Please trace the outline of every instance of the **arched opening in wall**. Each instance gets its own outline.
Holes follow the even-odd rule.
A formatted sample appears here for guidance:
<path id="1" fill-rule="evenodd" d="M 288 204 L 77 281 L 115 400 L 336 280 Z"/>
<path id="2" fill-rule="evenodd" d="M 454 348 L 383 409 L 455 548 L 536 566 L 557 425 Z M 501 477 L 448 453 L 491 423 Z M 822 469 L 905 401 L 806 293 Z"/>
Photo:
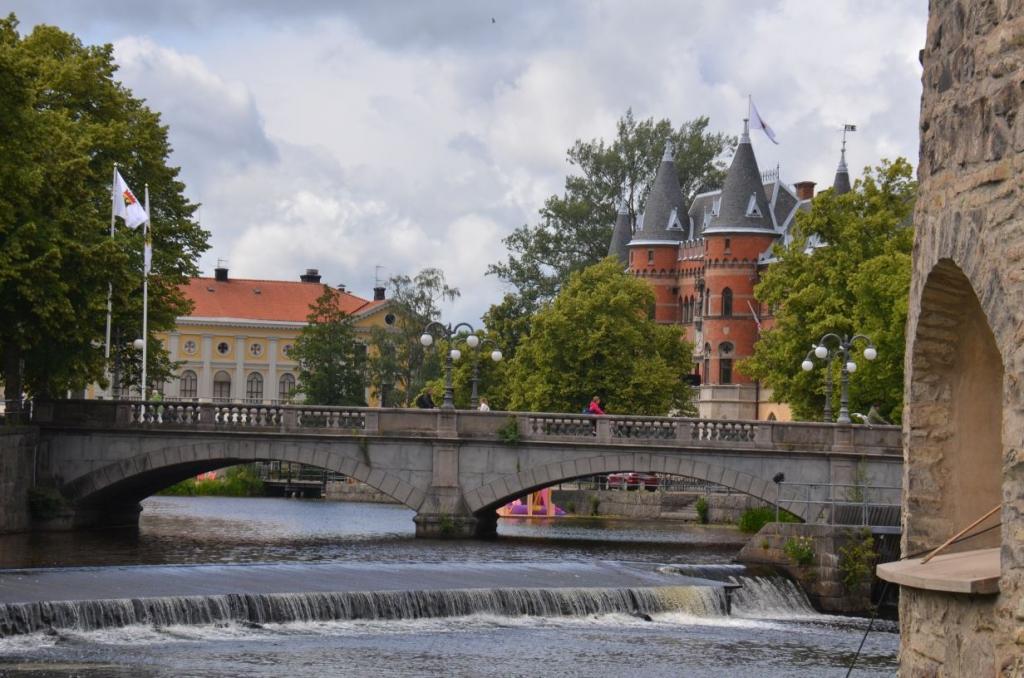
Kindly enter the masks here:
<path id="1" fill-rule="evenodd" d="M 181 373 L 179 383 L 179 397 L 186 399 L 195 399 L 198 395 L 198 381 L 196 373 L 191 370 L 186 370 Z"/>
<path id="2" fill-rule="evenodd" d="M 1002 502 L 1002 456 L 1003 364 L 990 324 L 968 279 L 952 260 L 941 260 L 929 274 L 921 298 L 921 310 L 913 342 L 907 419 L 910 429 L 905 492 L 908 510 L 907 535 L 911 551 L 941 543 Z M 1001 540 L 1000 529 L 994 529 L 950 548 L 952 552 L 997 547 Z M 998 512 L 975 529 L 980 531 L 999 522 Z"/>
<path id="3" fill-rule="evenodd" d="M 263 399 L 263 378 L 261 374 L 254 372 L 248 375 L 246 382 L 246 400 L 250 403 L 261 403 Z"/>
<path id="4" fill-rule="evenodd" d="M 733 361 L 732 357 L 734 348 L 730 342 L 723 342 L 719 344 L 719 384 L 732 384 L 732 365 Z"/>
<path id="5" fill-rule="evenodd" d="M 278 399 L 283 403 L 291 402 L 292 396 L 296 386 L 296 381 L 294 376 L 289 373 L 285 373 L 280 377 L 279 382 Z"/>
<path id="6" fill-rule="evenodd" d="M 733 312 L 733 294 L 730 288 L 723 288 L 722 295 L 722 317 L 731 317 Z"/>
<path id="7" fill-rule="evenodd" d="M 231 377 L 228 372 L 221 370 L 214 375 L 213 388 L 213 397 L 215 402 L 226 402 L 231 400 Z"/>

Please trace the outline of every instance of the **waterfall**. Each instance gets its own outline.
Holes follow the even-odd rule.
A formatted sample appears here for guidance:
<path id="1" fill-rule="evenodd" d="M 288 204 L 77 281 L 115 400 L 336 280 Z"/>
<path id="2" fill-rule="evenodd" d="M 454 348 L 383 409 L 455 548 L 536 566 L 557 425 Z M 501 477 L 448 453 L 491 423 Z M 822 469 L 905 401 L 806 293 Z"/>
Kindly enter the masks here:
<path id="1" fill-rule="evenodd" d="M 491 589 L 274 594 L 238 594 L 83 601 L 36 602 L 0 605 L 0 637 L 54 629 L 85 631 L 134 625 L 170 626 L 227 623 L 276 623 L 346 620 L 414 619 L 489 614 L 505 616 L 577 617 L 618 613 L 647 615 L 665 612 L 684 612 L 699 616 L 725 615 L 726 597 L 723 588 L 715 586 L 671 586 L 636 588 Z"/>
<path id="2" fill-rule="evenodd" d="M 671 565 L 658 568 L 660 572 L 724 582 L 730 585 L 729 595 L 731 603 L 730 614 L 746 617 L 770 617 L 774 618 L 813 615 L 817 614 L 800 586 L 788 578 L 769 568 L 753 568 L 740 564 L 713 564 L 709 565 Z"/>

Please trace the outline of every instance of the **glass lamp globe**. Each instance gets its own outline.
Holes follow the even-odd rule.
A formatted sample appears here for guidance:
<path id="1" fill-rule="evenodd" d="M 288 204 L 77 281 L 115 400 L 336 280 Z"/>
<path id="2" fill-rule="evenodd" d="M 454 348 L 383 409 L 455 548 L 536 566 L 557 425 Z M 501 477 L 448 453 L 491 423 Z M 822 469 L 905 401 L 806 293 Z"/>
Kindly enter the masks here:
<path id="1" fill-rule="evenodd" d="M 814 347 L 814 355 L 820 359 L 825 359 L 828 355 L 828 348 L 822 345 Z"/>
<path id="2" fill-rule="evenodd" d="M 424 347 L 428 347 L 432 345 L 433 341 L 432 335 L 428 333 L 424 333 L 420 338 L 421 343 Z"/>
<path id="3" fill-rule="evenodd" d="M 801 364 L 801 368 L 805 371 L 811 371 L 814 366 L 813 362 L 806 358 Z"/>
<path id="4" fill-rule="evenodd" d="M 494 350 L 491 354 L 491 359 L 495 362 L 501 361 L 503 356 L 501 350 Z"/>
<path id="5" fill-rule="evenodd" d="M 479 337 L 475 334 L 471 334 L 466 337 L 466 342 L 469 347 L 475 349 L 479 345 L 480 341 Z"/>
<path id="6" fill-rule="evenodd" d="M 846 369 L 848 373 L 852 373 L 856 372 L 857 368 L 857 367 L 856 363 L 852 361 L 848 361 L 846 364 Z"/>
<path id="7" fill-rule="evenodd" d="M 145 344 L 144 340 L 140 338 L 139 338 L 133 341 L 133 347 L 138 350 L 142 350 L 144 348 Z"/>
<path id="8" fill-rule="evenodd" d="M 458 361 L 461 357 L 461 351 L 458 349 L 451 349 L 450 356 L 453 361 Z"/>
<path id="9" fill-rule="evenodd" d="M 863 352 L 864 356 L 867 360 L 872 361 L 877 358 L 877 351 L 874 346 L 869 346 Z"/>

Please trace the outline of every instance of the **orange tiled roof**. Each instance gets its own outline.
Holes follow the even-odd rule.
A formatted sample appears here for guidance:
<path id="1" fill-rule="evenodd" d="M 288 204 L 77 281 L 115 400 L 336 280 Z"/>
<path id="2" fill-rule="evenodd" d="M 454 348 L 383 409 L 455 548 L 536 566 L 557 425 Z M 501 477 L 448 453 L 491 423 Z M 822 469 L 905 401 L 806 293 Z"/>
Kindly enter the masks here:
<path id="1" fill-rule="evenodd" d="M 222 282 L 210 277 L 197 277 L 190 280 L 183 290 L 186 296 L 193 301 L 194 307 L 189 317 L 220 318 L 234 318 L 250 320 L 305 322 L 311 307 L 324 290 L 321 283 L 243 279 L 235 278 Z M 343 312 L 353 314 L 381 305 L 384 301 L 370 301 L 343 291 L 341 295 Z"/>

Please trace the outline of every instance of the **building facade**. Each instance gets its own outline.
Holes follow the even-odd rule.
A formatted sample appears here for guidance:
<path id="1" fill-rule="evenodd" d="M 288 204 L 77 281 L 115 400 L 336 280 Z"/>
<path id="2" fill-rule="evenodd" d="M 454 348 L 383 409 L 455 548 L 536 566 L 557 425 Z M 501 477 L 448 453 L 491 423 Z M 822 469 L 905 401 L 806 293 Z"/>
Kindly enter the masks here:
<path id="1" fill-rule="evenodd" d="M 234 401 L 271 404 L 289 401 L 298 384 L 298 366 L 289 353 L 307 321 L 311 308 L 324 289 L 317 269 L 308 269 L 297 282 L 229 278 L 228 268 L 216 268 L 214 277 L 197 277 L 190 280 L 183 291 L 194 307 L 190 315 L 178 317 L 174 331 L 156 336 L 168 351 L 170 360 L 179 364 L 177 374 L 162 387 L 163 398 L 221 402 Z M 368 338 L 372 327 L 385 326 L 387 304 L 383 287 L 374 288 L 374 299 L 368 300 L 349 293 L 339 286 L 342 309 L 352 317 L 357 336 Z"/>
<path id="2" fill-rule="evenodd" d="M 789 407 L 771 401 L 771 393 L 741 372 L 738 362 L 751 356 L 760 332 L 772 326 L 771 309 L 763 308 L 754 297 L 754 288 L 766 268 L 772 264 L 772 245 L 787 239 L 797 211 L 809 209 L 814 192 L 814 182 L 801 182 L 791 187 L 780 180 L 779 171 L 760 172 L 744 120 L 744 130 L 721 189 L 700 193 L 687 208 L 680 186 L 671 143 L 666 147 L 643 213 L 636 224 L 632 224 L 625 206 L 619 210 L 609 254 L 619 257 L 629 272 L 650 282 L 655 295 L 654 319 L 659 323 L 679 325 L 686 339 L 694 345 L 693 381 L 700 384 L 698 407 L 701 418 L 790 420 Z M 833 188 L 837 193 L 850 191 L 850 182 L 843 149 Z"/>

